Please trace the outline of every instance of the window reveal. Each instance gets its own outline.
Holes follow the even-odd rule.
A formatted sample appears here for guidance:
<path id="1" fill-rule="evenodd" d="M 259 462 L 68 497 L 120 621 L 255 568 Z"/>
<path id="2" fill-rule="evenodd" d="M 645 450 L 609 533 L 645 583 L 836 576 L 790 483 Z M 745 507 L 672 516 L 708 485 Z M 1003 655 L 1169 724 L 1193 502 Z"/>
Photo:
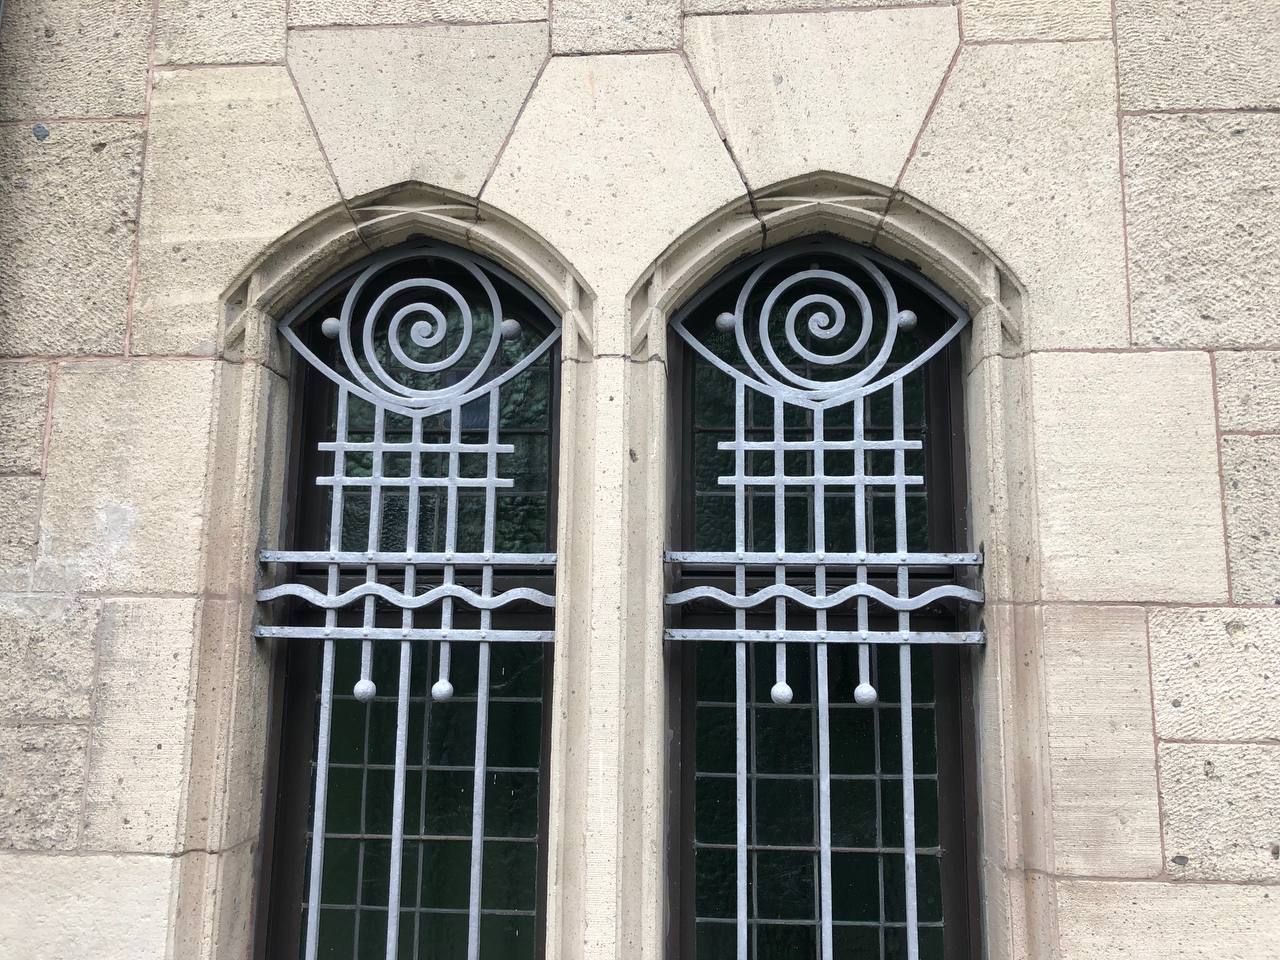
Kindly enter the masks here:
<path id="1" fill-rule="evenodd" d="M 278 864 L 277 870 L 306 871 L 302 897 L 272 906 L 275 913 L 295 911 L 294 938 L 302 957 L 535 958 L 539 948 L 543 694 L 550 668 L 542 647 L 553 639 L 555 553 L 553 549 L 555 356 L 559 319 L 538 296 L 503 270 L 462 250 L 431 244 L 399 248 L 370 258 L 308 296 L 281 324 L 282 336 L 309 365 L 303 411 L 310 424 L 296 549 L 261 554 L 285 580 L 258 594 L 277 618 L 256 627 L 255 634 L 319 647 L 319 677 L 302 709 L 314 712 L 311 801 L 304 862 Z"/>
<path id="2" fill-rule="evenodd" d="M 673 317 L 673 326 L 688 346 L 687 491 L 682 550 L 667 554 L 677 574 L 667 639 L 693 647 L 684 653 L 685 822 L 682 852 L 693 861 L 684 944 L 699 957 L 942 957 L 939 804 L 960 798 L 939 798 L 933 660 L 950 661 L 940 647 L 981 643 L 981 633 L 960 628 L 960 608 L 981 602 L 981 593 L 958 582 L 981 564 L 977 554 L 949 552 L 949 491 L 928 489 L 949 438 L 940 430 L 930 446 L 926 396 L 935 362 L 968 320 L 961 309 L 898 263 L 846 243 L 831 240 L 790 245 L 732 268 Z"/>

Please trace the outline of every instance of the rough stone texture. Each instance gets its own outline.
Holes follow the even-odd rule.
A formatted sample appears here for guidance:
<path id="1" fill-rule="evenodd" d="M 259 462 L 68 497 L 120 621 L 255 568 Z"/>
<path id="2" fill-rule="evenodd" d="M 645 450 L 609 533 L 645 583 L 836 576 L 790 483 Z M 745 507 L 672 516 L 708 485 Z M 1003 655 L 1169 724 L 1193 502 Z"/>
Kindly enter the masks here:
<path id="1" fill-rule="evenodd" d="M 1047 599 L 1213 602 L 1226 600 L 1226 575 L 1209 364 L 1205 354 L 1164 352 L 1127 354 L 1040 354 L 1032 357 L 1038 507 L 1043 590 Z"/>
<path id="2" fill-rule="evenodd" d="M 1280 602 L 1280 473 L 1276 470 L 1280 459 L 1280 437 L 1227 436 L 1222 439 L 1223 471 L 1226 489 L 1227 529 L 1234 600 L 1238 602 L 1271 604 Z"/>
<path id="3" fill-rule="evenodd" d="M 65 366 L 60 373 L 55 401 L 48 471 L 41 517 L 41 541 L 35 576 L 37 590 L 194 593 L 198 582 L 200 539 L 211 406 L 212 362 L 173 360 L 169 361 L 94 361 Z"/>
<path id="4" fill-rule="evenodd" d="M 0 940 L 8 960 L 153 960 L 165 957 L 175 862 L 169 858 L 149 856 L 40 856 L 0 854 Z"/>
<path id="5" fill-rule="evenodd" d="M 291 41 L 290 61 L 301 92 L 343 193 L 350 198 L 393 183 L 416 180 L 475 196 L 480 189 L 548 52 L 545 23 L 468 27 L 437 26 L 393 31 L 359 29 L 298 32 Z M 403 110 L 407 100 L 416 103 L 412 112 Z"/>
<path id="6" fill-rule="evenodd" d="M 160 0 L 157 15 L 155 62 L 161 64 L 269 62 L 283 59 L 285 50 L 285 25 L 287 0 Z"/>
<path id="7" fill-rule="evenodd" d="M 1175 744 L 1163 744 L 1160 749 L 1161 791 L 1169 872 L 1176 876 L 1198 879 L 1271 881 L 1280 880 L 1280 745 L 1234 744 Z"/>
<path id="8" fill-rule="evenodd" d="M 1280 719 L 1275 690 L 1280 675 L 1280 610 L 1213 608 L 1151 608 L 1150 633 L 1157 731 L 1162 738 L 1233 740 L 1244 739 L 1280 739 Z"/>
<path id="9" fill-rule="evenodd" d="M 35 547 L 38 540 L 38 515 L 40 503 L 41 480 L 36 477 L 14 477 L 0 476 L 0 571 L 28 565 L 32 561 Z"/>
<path id="10" fill-rule="evenodd" d="M 149 127 L 138 288 L 132 341 L 135 352 L 212 354 L 216 348 L 221 315 L 219 297 L 243 267 L 267 244 L 339 198 L 287 71 L 283 67 L 199 68 L 158 74 Z"/>
<path id="11" fill-rule="evenodd" d="M 1059 873 L 1138 877 L 1156 875 L 1162 870 L 1155 756 L 1144 611 L 1137 607 L 1089 606 L 1069 607 L 1049 606 L 1043 611 L 1043 670 L 1053 809 L 1054 861 Z"/>
<path id="12" fill-rule="evenodd" d="M 1122 104 L 1125 109 L 1220 108 L 1280 105 L 1280 75 L 1275 66 L 1280 60 L 1280 5 L 1274 0 L 1234 0 L 1224 3 L 1213 0 L 1184 0 L 1175 4 L 1161 0 L 1116 0 L 1116 19 Z"/>
<path id="13" fill-rule="evenodd" d="M 0 120 L 77 116 L 110 116 L 141 113 L 144 106 L 152 3 L 148 0 L 9 0 L 4 5 L 4 29 L 0 33 Z"/>
<path id="14" fill-rule="evenodd" d="M 1181 883 L 1058 880 L 1056 888 L 1058 958 L 1070 960 L 1272 960 L 1280 943 L 1280 912 L 1275 888 Z"/>
<path id="15" fill-rule="evenodd" d="M 680 45 L 681 0 L 558 0 L 551 7 L 551 40 L 553 53 L 596 53 L 614 51 L 655 50 L 673 49 Z"/>
<path id="16" fill-rule="evenodd" d="M 1113 53 L 1111 43 L 1070 43 L 965 47 L 903 179 L 903 189 L 970 228 L 1007 262 L 1028 289 L 1030 306 L 1025 324 L 1028 347 L 1111 346 L 1127 344 L 1124 261 L 1115 105 Z"/>
<path id="17" fill-rule="evenodd" d="M 1055 39 L 1110 38 L 1112 29 L 1110 0 L 974 0 L 965 0 L 961 8 L 966 40 Z"/>
<path id="18" fill-rule="evenodd" d="M 1224 430 L 1242 430 L 1280 432 L 1280 351 L 1221 351 L 1214 356 L 1217 381 L 1219 425 Z"/>
<path id="19" fill-rule="evenodd" d="M 0 672 L 0 723 L 28 720 L 85 721 L 89 720 L 94 668 L 94 639 L 99 617 L 97 601 L 41 596 L 0 596 L 0 662 L 5 666 Z"/>
<path id="20" fill-rule="evenodd" d="M 164 852 L 175 850 L 184 783 L 196 600 L 115 600 L 104 604 L 99 659 L 99 672 L 85 796 L 84 845 L 94 849 Z"/>
<path id="21" fill-rule="evenodd" d="M 1129 245 L 1131 269 L 1133 330 L 1135 342 L 1164 345 L 1273 345 L 1280 341 L 1280 276 L 1272 267 L 1280 247 L 1280 115 L 1223 114 L 1131 117 L 1124 121 Z"/>
<path id="22" fill-rule="evenodd" d="M 117 352 L 123 343 L 140 171 L 141 125 L 135 122 L 70 123 L 52 121 L 42 126 L 48 137 L 40 141 L 28 125 L 0 127 L 0 356 Z"/>
<path id="23" fill-rule="evenodd" d="M 0 363 L 0 474 L 39 474 L 42 465 L 44 430 L 48 390 L 49 370 L 47 365 L 38 363 Z"/>
<path id="24" fill-rule="evenodd" d="M 295 26 L 344 24 L 382 24 L 427 22 L 482 23 L 545 20 L 548 14 L 548 0 L 292 0 L 289 9 L 289 23 Z"/>
<path id="25" fill-rule="evenodd" d="M 684 0 L 684 9 L 687 14 L 792 11 L 816 9 L 849 9 L 872 8 L 882 6 L 904 6 L 915 3 L 928 4 L 936 0 L 833 0 L 767 0 Z"/>
<path id="26" fill-rule="evenodd" d="M 685 25 L 685 49 L 750 186 L 757 188 L 818 169 L 855 175 L 884 184 L 895 183 L 958 42 L 956 19 L 952 9 L 926 9 L 767 16 L 694 17 Z M 899 69 L 903 61 L 912 63 L 909 72 Z M 832 72 L 833 62 L 842 62 L 842 69 Z"/>
<path id="27" fill-rule="evenodd" d="M 581 272 L 610 312 L 616 310 L 624 293 L 651 261 L 689 226 L 741 194 L 745 190 L 680 58 L 672 53 L 628 57 L 568 57 L 551 59 L 482 197 L 523 221 L 559 249 Z M 620 322 L 596 340 L 596 351 L 619 354 L 627 350 Z M 669 150 L 666 145 L 679 142 L 681 150 Z"/>
<path id="28" fill-rule="evenodd" d="M 76 844 L 81 808 L 87 728 L 80 724 L 0 726 L 0 848 L 21 849 L 69 849 Z"/>

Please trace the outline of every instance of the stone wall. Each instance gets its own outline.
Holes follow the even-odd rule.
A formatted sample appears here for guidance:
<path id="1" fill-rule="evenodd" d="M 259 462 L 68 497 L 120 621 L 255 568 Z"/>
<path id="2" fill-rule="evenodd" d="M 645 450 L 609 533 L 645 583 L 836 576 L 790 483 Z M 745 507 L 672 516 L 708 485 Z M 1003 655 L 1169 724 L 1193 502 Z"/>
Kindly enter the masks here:
<path id="1" fill-rule="evenodd" d="M 1280 278 L 1280 22 L 1276 0 L 906 0 L 239 0 L 5 0 L 0 25 L 0 954 L 24 958 L 246 957 L 251 935 L 270 663 L 250 638 L 255 548 L 277 536 L 287 442 L 288 366 L 274 345 L 269 320 L 323 273 L 418 230 L 495 255 L 566 311 L 565 447 L 560 542 L 565 580 L 555 710 L 549 956 L 596 960 L 662 956 L 662 672 L 660 636 L 665 312 L 731 257 L 807 230 L 829 229 L 915 259 L 975 313 L 967 389 L 975 525 L 988 554 L 988 649 L 978 665 L 986 942 L 991 958 L 1270 958 L 1280 953 Z"/>

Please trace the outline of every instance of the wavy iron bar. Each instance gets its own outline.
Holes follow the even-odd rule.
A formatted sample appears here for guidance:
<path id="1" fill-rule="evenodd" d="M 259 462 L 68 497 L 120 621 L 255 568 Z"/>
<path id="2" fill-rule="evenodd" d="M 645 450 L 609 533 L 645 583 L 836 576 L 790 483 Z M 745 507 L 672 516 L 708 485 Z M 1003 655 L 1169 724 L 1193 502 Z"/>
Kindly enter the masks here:
<path id="1" fill-rule="evenodd" d="M 254 629 L 257 637 L 317 640 L 323 644 L 309 888 L 302 955 L 308 960 L 318 956 L 336 641 L 361 642 L 361 675 L 353 690 L 356 700 L 368 703 L 378 693 L 372 678 L 373 646 L 398 642 L 399 669 L 385 957 L 395 960 L 399 944 L 412 641 L 437 642 L 439 672 L 430 694 L 437 701 L 452 699 L 450 643 L 462 641 L 478 644 L 474 768 L 468 902 L 467 960 L 479 956 L 491 642 L 551 642 L 553 631 L 524 629 L 493 621 L 494 613 L 517 603 L 554 608 L 554 596 L 526 586 L 494 592 L 495 569 L 555 575 L 556 554 L 503 551 L 496 542 L 497 490 L 514 486 L 512 478 L 498 475 L 499 457 L 512 455 L 517 447 L 500 441 L 500 392 L 550 349 L 559 336 L 559 319 L 529 287 L 497 266 L 453 247 L 428 244 L 399 248 L 371 257 L 321 286 L 288 314 L 279 330 L 295 352 L 336 385 L 335 437 L 317 445 L 333 458 L 333 474 L 310 479 L 332 491 L 327 550 L 263 551 L 259 559 L 283 572 L 302 566 L 320 567 L 328 574 L 324 591 L 300 582 L 275 584 L 258 592 L 261 604 L 294 600 L 294 610 L 311 606 L 317 625 L 261 623 Z M 536 329 L 505 312 L 498 286 L 516 290 L 520 310 L 542 314 L 538 330 L 551 330 L 526 355 L 503 369 L 494 365 L 502 342 L 525 338 Z M 334 341 L 344 370 L 328 365 L 296 330 L 345 285 L 340 314 L 319 323 L 323 335 Z M 425 491 L 444 494 L 443 551 L 419 551 L 420 495 Z M 482 549 L 458 551 L 459 490 L 483 499 Z M 383 550 L 383 491 L 404 500 L 403 551 Z M 373 407 L 372 439 L 353 439 L 352 404 L 356 397 Z M 424 419 L 435 417 L 449 436 L 445 442 L 424 441 Z M 408 423 L 409 440 L 388 437 L 388 417 Z M 484 443 L 463 442 L 463 421 L 469 417 L 468 429 L 485 431 Z M 387 475 L 389 456 L 409 462 L 405 475 Z M 363 568 L 363 583 L 342 589 L 343 571 L 355 576 Z M 483 475 L 463 469 L 465 457 L 484 461 Z M 456 627 L 457 615 L 466 610 L 479 627 Z M 339 611 L 354 605 L 362 615 L 339 623 Z M 367 512 L 351 499 L 353 488 L 367 493 Z M 473 580 L 479 571 L 479 591 L 456 581 L 460 572 Z M 419 625 L 414 618 L 436 605 L 431 625 Z M 386 626 L 387 608 L 399 613 L 400 626 Z M 368 475 L 352 475 L 355 462 L 365 463 Z M 367 543 L 364 551 L 344 547 L 354 540 Z"/>
<path id="2" fill-rule="evenodd" d="M 816 656 L 820 957 L 827 960 L 833 955 L 828 644 L 858 644 L 858 680 L 854 701 L 867 706 L 879 698 L 870 681 L 870 648 L 877 643 L 899 646 L 902 770 L 913 771 L 911 647 L 922 644 L 982 644 L 980 631 L 913 631 L 911 614 L 939 600 L 980 605 L 982 592 L 953 582 L 911 594 L 912 573 L 979 570 L 980 554 L 911 552 L 908 548 L 907 489 L 925 480 L 907 472 L 906 453 L 924 447 L 905 435 L 904 379 L 939 353 L 969 321 L 962 308 L 940 291 L 928 290 L 951 316 L 943 334 L 908 361 L 888 367 L 899 332 L 916 328 L 915 313 L 901 309 L 889 273 L 920 287 L 931 286 L 894 261 L 850 244 L 835 241 L 818 249 L 829 266 L 814 264 L 814 252 L 783 248 L 752 261 L 732 277 L 743 277 L 734 308 L 715 316 L 714 328 L 731 337 L 733 346 L 716 353 L 686 326 L 713 294 L 727 289 L 732 278 L 696 297 L 672 318 L 672 325 L 689 347 L 734 384 L 734 439 L 717 443 L 718 450 L 732 457 L 734 472 L 716 477 L 718 485 L 734 492 L 734 549 L 667 553 L 681 588 L 665 597 L 674 613 L 692 604 L 715 604 L 732 610 L 733 629 L 667 628 L 664 638 L 673 642 L 721 641 L 735 643 L 737 854 L 736 960 L 748 959 L 747 647 L 751 642 L 776 644 L 774 702 L 786 704 L 794 697 L 786 675 L 788 644 L 813 644 Z M 914 776 L 902 776 L 907 958 L 918 960 Z M 892 490 L 895 549 L 891 552 L 869 550 L 868 491 Z M 812 551 L 788 551 L 784 495 L 811 490 Z M 772 491 L 774 551 L 747 550 L 750 503 Z M 864 429 L 870 397 L 887 391 L 892 414 L 892 439 L 869 439 Z M 826 552 L 827 525 L 853 520 L 855 551 Z M 828 516 L 826 494 L 831 487 L 853 492 L 854 517 Z M 772 439 L 747 439 L 749 411 L 772 410 Z M 897 630 L 871 630 L 871 603 L 896 617 Z M 773 625 L 748 627 L 746 612 L 766 605 L 773 600 Z M 830 474 L 824 469 L 831 453 L 853 458 L 853 473 Z M 788 611 L 798 609 L 811 617 L 817 629 L 788 628 Z M 868 454 L 892 456 L 893 472 L 868 472 Z M 749 570 L 774 573 L 774 584 L 747 591 Z M 847 613 L 857 629 L 828 629 L 829 616 Z M 808 456 L 809 468 L 790 474 L 785 454 Z M 812 428 L 810 437 L 795 438 L 796 407 Z M 773 474 L 747 469 L 762 455 L 772 455 Z M 855 581 L 828 594 L 828 576 L 835 573 Z M 826 429 L 851 426 L 852 439 L 827 438 Z M 893 593 L 868 582 L 873 572 L 894 584 Z M 759 415 L 750 422 L 757 433 L 770 429 Z M 884 331 L 878 349 L 868 349 L 876 329 Z M 869 360 L 849 374 L 850 362 L 869 354 Z M 804 264 L 788 271 L 790 259 Z M 787 581 L 806 583 L 805 591 Z"/>

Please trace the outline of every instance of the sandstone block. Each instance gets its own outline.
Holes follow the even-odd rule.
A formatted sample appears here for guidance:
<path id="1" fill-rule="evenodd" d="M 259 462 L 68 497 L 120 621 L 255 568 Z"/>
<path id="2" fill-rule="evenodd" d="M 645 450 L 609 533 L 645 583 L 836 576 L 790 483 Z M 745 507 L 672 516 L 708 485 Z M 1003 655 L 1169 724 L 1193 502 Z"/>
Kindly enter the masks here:
<path id="1" fill-rule="evenodd" d="M 118 352 L 123 344 L 140 172 L 141 124 L 136 122 L 69 123 L 52 121 L 36 126 L 0 126 L 0 356 Z M 11 33 L 6 9 L 6 37 Z M 0 90 L 7 89 L 0 72 Z M 8 61 L 0 52 L 0 65 Z"/>
<path id="2" fill-rule="evenodd" d="M 681 0 L 558 0 L 551 8 L 551 40 L 553 53 L 590 53 L 672 49 L 680 45 Z"/>
<path id="3" fill-rule="evenodd" d="M 48 470 L 41 513 L 41 541 L 34 579 L 37 590 L 162 593 L 192 593 L 197 589 L 212 397 L 213 365 L 210 361 L 138 361 L 96 361 L 66 365 L 60 372 L 56 391 Z"/>
<path id="4" fill-rule="evenodd" d="M 16 477 L 0 476 L 0 571 L 0 575 L 9 580 L 12 576 L 22 577 L 16 572 L 29 568 L 34 558 L 35 548 L 39 537 L 38 522 L 42 481 L 37 477 Z"/>
<path id="5" fill-rule="evenodd" d="M 0 726 L 0 848 L 21 849 L 69 849 L 76 845 L 84 783 L 86 728 L 83 724 Z"/>
<path id="6" fill-rule="evenodd" d="M 1265 113 L 1130 117 L 1124 121 L 1129 243 L 1134 341 L 1159 345 L 1244 346 L 1280 342 L 1280 277 L 1272 267 L 1280 237 L 1280 116 Z"/>
<path id="7" fill-rule="evenodd" d="M 1238 602 L 1271 604 L 1280 602 L 1280 475 L 1276 468 L 1280 455 L 1280 437 L 1227 436 L 1222 439 L 1223 470 L 1226 489 L 1227 531 L 1234 599 Z"/>
<path id="8" fill-rule="evenodd" d="M 284 59 L 287 0 L 160 0 L 157 13 L 155 59 L 160 64 L 223 63 L 269 62 Z"/>
<path id="9" fill-rule="evenodd" d="M 684 28 L 686 49 L 719 123 L 742 166 L 748 183 L 755 189 L 814 170 L 841 172 L 885 184 L 894 184 L 959 40 L 954 11 L 940 8 L 744 17 L 691 17 Z M 898 69 L 905 60 L 913 64 L 909 72 Z"/>
<path id="10" fill-rule="evenodd" d="M 1222 430 L 1242 430 L 1280 432 L 1280 351 L 1221 351 L 1214 356 L 1217 381 L 1219 422 Z"/>
<path id="11" fill-rule="evenodd" d="M 1161 789 L 1169 873 L 1192 879 L 1272 881 L 1280 879 L 1280 774 L 1280 745 L 1165 743 L 1160 748 Z"/>
<path id="12" fill-rule="evenodd" d="M 1127 345 L 1124 261 L 1112 45 L 1108 42 L 1063 44 L 993 45 L 964 48 L 901 184 L 906 191 L 969 228 L 1012 268 L 1029 292 L 1025 337 L 1030 348 Z"/>
<path id="13" fill-rule="evenodd" d="M 48 365 L 36 363 L 0 363 L 0 473 L 37 474 L 41 469 L 49 374 Z"/>
<path id="14" fill-rule="evenodd" d="M 547 54 L 547 34 L 544 22 L 482 26 L 436 26 L 389 31 L 353 30 L 298 31 L 291 40 L 290 63 L 341 188 L 346 196 L 359 196 L 389 184 L 416 180 L 475 196 L 479 191 Z"/>
<path id="15" fill-rule="evenodd" d="M 289 23 L 294 26 L 401 24 L 424 22 L 480 23 L 546 20 L 548 15 L 548 0 L 292 0 L 289 10 Z"/>
<path id="16" fill-rule="evenodd" d="M 787 12 L 812 10 L 873 8 L 883 6 L 904 6 L 917 3 L 926 4 L 932 0 L 908 0 L 904 3 L 899 0 L 830 0 L 684 0 L 685 14 L 758 12 L 762 13 L 778 11 Z"/>
<path id="17" fill-rule="evenodd" d="M 1209 364 L 1205 354 L 1164 352 L 1133 354 L 1040 354 L 1031 358 L 1042 581 L 1046 598 L 1094 600 L 1165 600 L 1186 603 L 1226 600 L 1226 575 Z"/>
<path id="18" fill-rule="evenodd" d="M 99 617 L 98 602 L 57 597 L 0 595 L 0 661 L 6 666 L 0 673 L 0 724 L 28 720 L 88 721 L 93 683 L 95 634 Z"/>
<path id="19" fill-rule="evenodd" d="M 966 40 L 1059 39 L 1109 38 L 1112 33 L 1110 0 L 1071 0 L 1065 3 L 1058 0 L 966 0 L 961 8 Z"/>

